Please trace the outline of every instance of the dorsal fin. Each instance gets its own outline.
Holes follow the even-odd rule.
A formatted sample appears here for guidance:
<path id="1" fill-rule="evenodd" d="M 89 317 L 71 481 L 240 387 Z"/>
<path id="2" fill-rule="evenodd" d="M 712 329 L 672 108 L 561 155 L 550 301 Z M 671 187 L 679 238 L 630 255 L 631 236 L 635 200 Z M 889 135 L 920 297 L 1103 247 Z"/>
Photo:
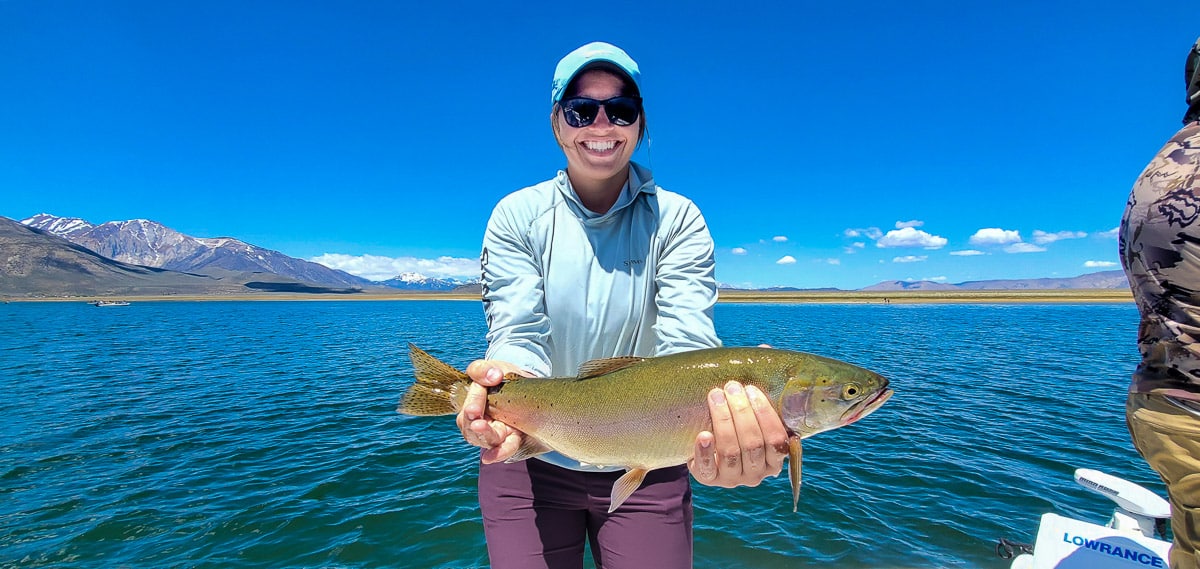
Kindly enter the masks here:
<path id="1" fill-rule="evenodd" d="M 578 370 L 577 379 L 586 379 L 595 377 L 623 369 L 644 361 L 646 358 L 635 356 L 617 357 L 591 360 L 582 364 Z"/>

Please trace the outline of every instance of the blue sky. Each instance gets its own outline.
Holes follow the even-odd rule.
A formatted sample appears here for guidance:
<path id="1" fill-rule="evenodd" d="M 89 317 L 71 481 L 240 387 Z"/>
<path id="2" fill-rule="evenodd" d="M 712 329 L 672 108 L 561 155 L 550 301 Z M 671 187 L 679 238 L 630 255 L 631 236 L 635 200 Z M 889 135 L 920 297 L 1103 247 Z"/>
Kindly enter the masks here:
<path id="1" fill-rule="evenodd" d="M 927 279 L 944 281 L 1065 276 L 1118 268 L 1114 234 L 1131 184 L 1160 145 L 1181 125 L 1183 57 L 1198 35 L 1193 2 L 1063 1 L 763 2 L 358 2 L 0 0 L 0 215 L 18 220 L 43 212 L 95 222 L 145 218 L 197 237 L 226 236 L 379 279 L 409 269 L 433 276 L 474 277 L 484 224 L 498 198 L 553 176 L 565 163 L 549 131 L 549 86 L 554 65 L 563 54 L 590 40 L 610 41 L 624 48 L 642 65 L 650 141 L 634 158 L 653 167 L 658 184 L 691 197 L 705 214 L 716 243 L 718 280 L 734 285 L 860 288 L 885 280 Z"/>

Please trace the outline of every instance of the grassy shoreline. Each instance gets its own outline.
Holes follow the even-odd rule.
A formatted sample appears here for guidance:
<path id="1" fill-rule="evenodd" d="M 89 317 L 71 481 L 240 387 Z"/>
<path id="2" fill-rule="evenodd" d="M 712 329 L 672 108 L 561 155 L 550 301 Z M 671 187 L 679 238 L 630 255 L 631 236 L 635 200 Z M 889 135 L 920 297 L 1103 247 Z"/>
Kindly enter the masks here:
<path id="1" fill-rule="evenodd" d="M 724 290 L 720 292 L 719 303 L 833 304 L 990 304 L 1053 303 L 1133 303 L 1132 293 L 1127 289 L 1055 289 L 1049 290 L 908 291 L 754 291 Z M 479 293 L 421 292 L 397 292 L 393 293 L 326 294 L 284 293 L 255 293 L 220 295 L 124 295 L 41 298 L 4 297 L 3 302 L 92 302 L 98 300 L 124 300 L 132 302 L 167 301 L 421 301 L 437 300 L 480 301 Z"/>

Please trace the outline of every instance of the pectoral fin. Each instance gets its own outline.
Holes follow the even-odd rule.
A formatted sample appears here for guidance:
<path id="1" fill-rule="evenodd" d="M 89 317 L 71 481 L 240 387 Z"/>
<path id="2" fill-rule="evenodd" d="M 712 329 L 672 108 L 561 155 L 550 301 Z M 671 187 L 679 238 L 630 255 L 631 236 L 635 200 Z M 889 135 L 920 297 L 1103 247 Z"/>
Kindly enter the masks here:
<path id="1" fill-rule="evenodd" d="M 798 512 L 798 503 L 801 485 L 801 457 L 802 453 L 801 440 L 800 436 L 792 435 L 789 439 L 789 448 L 788 469 L 792 492 L 793 502 L 793 512 Z"/>
<path id="2" fill-rule="evenodd" d="M 513 463 L 522 461 L 554 450 L 545 445 L 538 439 L 525 434 L 522 444 L 514 455 L 504 461 L 507 463 Z"/>
<path id="3" fill-rule="evenodd" d="M 630 495 L 639 488 L 648 472 L 648 470 L 640 468 L 632 468 L 622 476 L 615 482 L 612 490 L 608 512 L 611 513 L 617 509 Z"/>

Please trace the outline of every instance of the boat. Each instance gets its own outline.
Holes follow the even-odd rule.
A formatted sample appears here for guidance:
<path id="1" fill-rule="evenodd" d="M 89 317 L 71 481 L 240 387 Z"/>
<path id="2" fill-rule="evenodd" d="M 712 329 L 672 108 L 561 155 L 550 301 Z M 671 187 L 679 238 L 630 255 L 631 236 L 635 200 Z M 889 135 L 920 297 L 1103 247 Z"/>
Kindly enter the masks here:
<path id="1" fill-rule="evenodd" d="M 128 306 L 131 304 L 126 301 L 112 301 L 98 300 L 91 303 L 94 306 L 100 307 L 117 306 Z"/>
<path id="2" fill-rule="evenodd" d="M 1079 468 L 1074 473 L 1075 480 L 1081 485 L 1114 501 L 1116 505 L 1112 517 L 1104 526 L 1051 513 L 1042 515 L 1036 540 L 1032 545 L 1001 539 L 997 545 L 997 553 L 1001 558 L 1012 559 L 1011 569 L 1100 569 L 1165 568 L 1169 566 L 1168 553 L 1171 543 L 1165 540 L 1166 523 L 1170 516 L 1170 504 L 1161 496 L 1135 483 L 1096 470 Z"/>

